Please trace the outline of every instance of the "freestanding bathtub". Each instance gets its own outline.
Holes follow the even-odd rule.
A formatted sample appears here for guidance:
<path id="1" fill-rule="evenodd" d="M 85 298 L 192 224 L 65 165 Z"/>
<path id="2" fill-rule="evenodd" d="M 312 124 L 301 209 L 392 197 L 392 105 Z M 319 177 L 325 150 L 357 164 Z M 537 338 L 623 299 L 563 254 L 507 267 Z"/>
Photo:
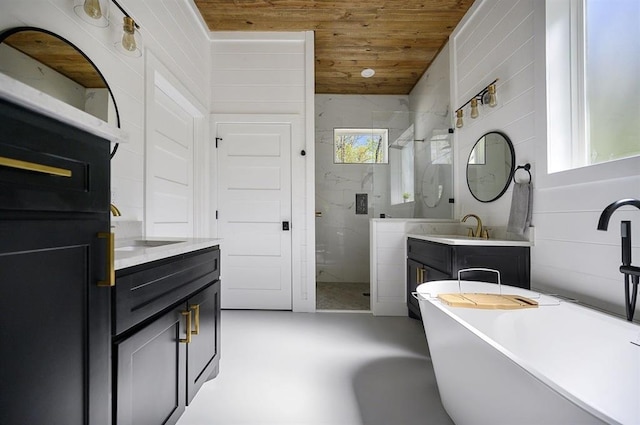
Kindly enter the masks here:
<path id="1" fill-rule="evenodd" d="M 502 292 L 533 298 L 539 302 L 540 307 L 518 310 L 485 310 L 447 306 L 436 297 L 439 293 L 458 293 L 458 280 L 429 282 L 418 286 L 418 298 L 442 403 L 456 425 L 501 424 L 569 425 L 606 423 L 640 425 L 640 345 L 640 326 L 557 298 L 518 288 L 502 285 Z M 498 285 L 481 282 L 461 281 L 462 292 L 498 293 Z"/>

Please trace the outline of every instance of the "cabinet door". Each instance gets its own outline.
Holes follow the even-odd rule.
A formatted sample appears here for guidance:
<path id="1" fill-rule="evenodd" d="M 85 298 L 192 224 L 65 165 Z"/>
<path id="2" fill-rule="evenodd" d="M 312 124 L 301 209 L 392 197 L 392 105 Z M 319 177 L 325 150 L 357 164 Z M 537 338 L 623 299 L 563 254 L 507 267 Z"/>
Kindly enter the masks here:
<path id="1" fill-rule="evenodd" d="M 194 322 L 193 326 L 198 332 L 193 334 L 191 341 L 187 346 L 188 365 L 187 370 L 187 405 L 191 402 L 203 383 L 217 375 L 219 360 L 220 338 L 220 280 L 216 282 L 188 300 L 188 308 L 194 313 Z"/>
<path id="2" fill-rule="evenodd" d="M 127 338 L 115 344 L 114 349 L 115 374 L 116 382 L 114 398 L 117 425 L 148 425 L 175 424 L 185 409 L 186 357 L 186 343 L 181 342 L 186 336 L 186 317 L 182 314 L 185 309 L 181 307 L 168 312 Z"/>
<path id="3" fill-rule="evenodd" d="M 26 219 L 33 214 L 25 213 L 16 214 L 0 211 L 0 354 L 0 425 L 106 425 L 111 423 L 110 391 L 111 385 L 110 352 L 110 288 L 97 286 L 98 281 L 104 279 L 95 263 L 99 258 L 99 247 L 104 243 L 96 237 L 99 232 L 108 231 L 108 219 L 105 212 L 103 220 L 49 220 L 41 218 Z"/>

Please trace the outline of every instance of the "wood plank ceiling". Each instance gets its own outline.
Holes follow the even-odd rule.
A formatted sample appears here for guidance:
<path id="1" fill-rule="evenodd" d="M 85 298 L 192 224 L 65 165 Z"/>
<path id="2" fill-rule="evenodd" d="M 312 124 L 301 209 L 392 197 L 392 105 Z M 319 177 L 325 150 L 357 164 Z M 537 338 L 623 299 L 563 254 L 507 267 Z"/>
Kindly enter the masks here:
<path id="1" fill-rule="evenodd" d="M 302 31 L 311 30 L 315 32 L 315 92 L 325 94 L 387 94 L 404 95 L 409 93 L 444 45 L 453 30 L 475 0 L 223 0 L 195 0 L 196 5 L 211 31 Z M 365 68 L 375 69 L 375 75 L 368 79 L 361 77 L 361 72 Z"/>

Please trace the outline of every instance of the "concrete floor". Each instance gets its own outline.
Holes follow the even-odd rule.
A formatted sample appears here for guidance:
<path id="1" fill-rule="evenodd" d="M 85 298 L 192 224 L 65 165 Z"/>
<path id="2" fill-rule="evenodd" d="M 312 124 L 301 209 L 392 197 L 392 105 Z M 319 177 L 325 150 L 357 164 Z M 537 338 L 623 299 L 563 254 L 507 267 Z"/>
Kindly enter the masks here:
<path id="1" fill-rule="evenodd" d="M 319 313 L 313 314 L 265 311 L 222 311 L 222 353 L 219 376 L 205 384 L 177 425 L 294 425 L 378 425 L 453 424 L 441 405 L 430 360 L 422 323 L 405 317 L 375 317 L 369 314 L 337 313 Z"/>

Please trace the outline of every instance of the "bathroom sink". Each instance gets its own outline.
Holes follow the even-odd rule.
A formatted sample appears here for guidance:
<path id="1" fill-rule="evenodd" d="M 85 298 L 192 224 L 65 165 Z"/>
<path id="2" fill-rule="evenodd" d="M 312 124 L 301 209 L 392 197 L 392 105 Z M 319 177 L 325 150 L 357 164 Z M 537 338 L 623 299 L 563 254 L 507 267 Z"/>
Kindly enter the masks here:
<path id="1" fill-rule="evenodd" d="M 115 248 L 115 251 L 133 251 L 147 248 L 162 247 L 168 245 L 185 242 L 181 240 L 145 240 L 139 240 L 127 241 L 126 245 L 121 246 Z"/>

